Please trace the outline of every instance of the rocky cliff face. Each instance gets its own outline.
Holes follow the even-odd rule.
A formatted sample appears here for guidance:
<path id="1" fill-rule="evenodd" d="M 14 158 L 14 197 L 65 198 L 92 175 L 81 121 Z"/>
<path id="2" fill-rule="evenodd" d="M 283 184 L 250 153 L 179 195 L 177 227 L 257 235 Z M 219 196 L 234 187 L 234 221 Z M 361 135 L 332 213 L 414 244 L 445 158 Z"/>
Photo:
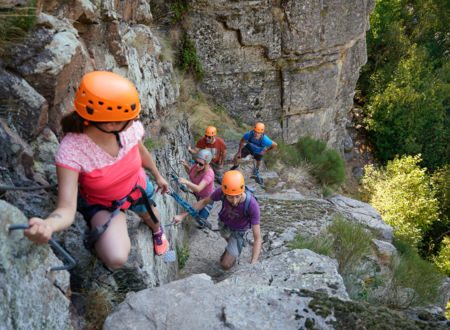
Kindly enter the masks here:
<path id="1" fill-rule="evenodd" d="M 160 59 L 161 45 L 148 26 L 152 19 L 149 1 L 112 1 L 37 1 L 38 12 L 36 24 L 27 37 L 8 50 L 1 60 L 0 75 L 0 127 L 1 169 L 0 174 L 1 198 L 10 203 L 2 202 L 0 272 L 2 309 L 0 327 L 37 328 L 41 327 L 60 328 L 70 327 L 69 300 L 64 295 L 70 296 L 69 273 L 63 272 L 59 276 L 65 280 L 61 286 L 45 279 L 50 264 L 57 260 L 48 246 L 38 247 L 22 237 L 21 233 L 8 234 L 8 225 L 27 222 L 26 217 L 36 216 L 45 217 L 55 206 L 56 190 L 19 191 L 10 189 L 14 187 L 56 184 L 54 158 L 61 136 L 59 124 L 61 117 L 73 109 L 73 98 L 81 77 L 92 70 L 106 70 L 121 74 L 134 83 L 139 93 L 142 106 L 141 118 L 146 128 L 144 140 L 151 138 L 159 148 L 151 151 L 161 173 L 165 177 L 171 166 L 178 170 L 177 159 L 187 157 L 187 150 L 177 141 L 190 139 L 189 122 L 174 112 L 179 91 L 177 82 L 173 80 L 173 68 L 171 63 Z M 73 292 L 72 304 L 86 305 L 86 300 L 78 298 L 81 291 L 109 289 L 112 293 L 125 290 L 136 290 L 161 284 L 173 280 L 177 272 L 177 263 L 164 263 L 162 258 L 154 255 L 151 231 L 134 215 L 130 213 L 129 229 L 133 250 L 125 267 L 118 272 L 111 272 L 104 268 L 82 244 L 82 237 L 87 229 L 83 219 L 78 215 L 74 224 L 70 229 L 53 237 L 77 260 L 77 267 L 71 271 L 70 286 Z M 169 222 L 173 215 L 181 211 L 171 197 L 158 195 L 156 199 L 163 223 Z M 183 231 L 171 228 L 167 232 L 172 249 L 183 244 Z M 24 5 L 23 1 L 1 3 L 1 8 Z M 44 309 L 30 308 L 29 304 L 40 305 L 38 299 L 45 299 Z M 24 217 L 11 203 L 24 213 Z"/>
<path id="2" fill-rule="evenodd" d="M 252 125 L 257 121 L 264 121 L 269 128 L 267 133 L 290 143 L 296 142 L 299 136 L 308 135 L 328 141 L 329 145 L 343 152 L 344 148 L 346 117 L 352 106 L 355 85 L 359 75 L 359 70 L 366 61 L 365 32 L 368 28 L 368 17 L 374 6 L 375 0 L 330 0 L 314 1 L 310 0 L 212 1 L 193 0 L 184 23 L 190 39 L 194 42 L 205 73 L 202 88 L 212 95 L 229 110 L 235 118 L 239 117 L 245 122 Z"/>
<path id="3" fill-rule="evenodd" d="M 82 76 L 92 70 L 114 71 L 130 79 L 138 89 L 143 109 L 141 118 L 147 128 L 144 139 L 151 138 L 158 147 L 151 151 L 163 176 L 170 170 L 180 171 L 176 160 L 188 157 L 183 142 L 190 140 L 189 121 L 175 112 L 179 92 L 172 65 L 161 56 L 162 47 L 149 26 L 152 21 L 149 1 L 38 0 L 37 23 L 28 36 L 9 49 L 0 62 L 0 179 L 1 194 L 0 211 L 0 328 L 86 328 L 84 321 L 76 319 L 79 309 L 86 309 L 92 297 L 83 294 L 90 290 L 117 295 L 163 285 L 174 280 L 178 270 L 177 264 L 169 264 L 153 254 L 151 232 L 131 211 L 128 215 L 132 250 L 127 263 L 122 269 L 113 272 L 105 268 L 82 244 L 82 237 L 88 228 L 78 214 L 73 227 L 53 237 L 78 261 L 72 272 L 53 272 L 48 269 L 60 263 L 48 245 L 36 246 L 17 232 L 9 233 L 8 226 L 26 222 L 29 216 L 46 216 L 55 206 L 56 190 L 18 191 L 11 187 L 56 184 L 54 158 L 61 135 L 59 120 L 71 109 L 75 90 Z M 193 1 L 185 23 L 189 37 L 195 42 L 205 73 L 202 87 L 233 114 L 249 123 L 259 120 L 266 122 L 271 135 L 293 143 L 299 135 L 310 134 L 341 150 L 345 129 L 345 114 L 349 110 L 359 69 L 365 61 L 365 35 L 368 14 L 374 5 L 372 0 L 274 1 Z M 207 327 L 292 327 L 345 327 L 347 311 L 341 304 L 350 304 L 336 261 L 307 250 L 287 252 L 285 244 L 298 232 L 320 233 L 334 213 L 339 213 L 378 231 L 388 242 L 392 234 L 377 212 L 359 203 L 342 198 L 326 201 L 288 196 L 289 201 L 263 196 L 261 201 L 264 220 L 265 252 L 260 258 L 272 257 L 248 268 L 240 267 L 236 276 L 216 285 L 204 274 L 130 296 L 107 321 L 105 328 L 123 327 L 123 321 L 129 327 L 198 327 L 200 321 Z M 170 196 L 157 195 L 156 200 L 163 225 L 182 210 Z M 184 228 L 167 227 L 171 250 L 184 244 Z M 277 209 L 294 209 L 284 215 L 285 230 L 275 230 L 273 226 L 281 218 Z M 28 1 L 0 1 L 0 8 L 24 5 Z M 303 290 L 323 291 L 334 298 L 331 308 L 325 296 Z M 195 309 L 199 301 L 204 301 L 204 314 Z M 177 304 L 187 307 L 181 313 L 172 307 Z M 360 313 L 355 307 L 350 322 Z M 249 321 L 247 315 L 256 311 L 254 319 Z"/>

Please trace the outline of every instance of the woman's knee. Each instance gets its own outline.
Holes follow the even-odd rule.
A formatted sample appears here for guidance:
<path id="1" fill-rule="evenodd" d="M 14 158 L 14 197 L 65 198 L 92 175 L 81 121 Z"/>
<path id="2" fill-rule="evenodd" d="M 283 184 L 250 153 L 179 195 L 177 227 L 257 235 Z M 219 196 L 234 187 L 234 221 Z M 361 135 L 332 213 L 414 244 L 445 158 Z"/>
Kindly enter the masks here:
<path id="1" fill-rule="evenodd" d="M 125 265 L 127 261 L 129 253 L 129 251 L 123 251 L 122 253 L 106 254 L 104 254 L 100 257 L 103 262 L 109 267 L 113 269 L 118 269 Z"/>

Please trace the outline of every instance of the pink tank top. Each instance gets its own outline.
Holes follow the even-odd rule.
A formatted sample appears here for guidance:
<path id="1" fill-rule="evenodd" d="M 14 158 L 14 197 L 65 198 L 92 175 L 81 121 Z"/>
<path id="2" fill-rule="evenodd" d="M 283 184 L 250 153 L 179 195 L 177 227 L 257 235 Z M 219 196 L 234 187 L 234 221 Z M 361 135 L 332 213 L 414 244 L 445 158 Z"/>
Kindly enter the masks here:
<path id="1" fill-rule="evenodd" d="M 112 156 L 99 147 L 92 139 L 85 134 L 68 133 L 61 142 L 56 157 L 56 165 L 61 166 L 79 172 L 80 195 L 90 204 L 98 204 L 110 206 L 113 200 L 119 200 L 128 195 L 137 184 L 146 189 L 146 174 L 142 167 L 142 160 L 140 155 L 138 143 L 142 138 L 144 134 L 144 128 L 140 122 L 134 122 L 129 128 L 119 134 L 123 146 L 116 157 Z M 138 199 L 142 193 L 138 190 L 131 195 L 134 199 Z M 122 209 L 127 209 L 131 203 L 127 202 L 122 205 Z"/>

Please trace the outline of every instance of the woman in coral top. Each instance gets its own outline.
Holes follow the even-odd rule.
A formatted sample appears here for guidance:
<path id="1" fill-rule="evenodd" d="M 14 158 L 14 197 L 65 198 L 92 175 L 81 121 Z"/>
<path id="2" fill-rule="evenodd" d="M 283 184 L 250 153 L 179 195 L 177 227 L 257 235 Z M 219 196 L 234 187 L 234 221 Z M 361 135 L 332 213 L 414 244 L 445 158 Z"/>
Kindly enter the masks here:
<path id="1" fill-rule="evenodd" d="M 76 92 L 74 103 L 75 111 L 65 116 L 61 122 L 64 137 L 60 144 L 56 158 L 56 165 L 59 189 L 57 207 L 45 220 L 34 217 L 29 220 L 30 229 L 25 231 L 25 235 L 31 240 L 37 243 L 47 243 L 53 233 L 67 229 L 73 222 L 77 207 L 78 194 L 78 209 L 90 226 L 92 231 L 88 237 L 88 244 L 95 249 L 98 256 L 106 265 L 113 269 L 119 268 L 127 262 L 131 244 L 127 229 L 125 209 L 133 210 L 140 215 L 153 232 L 155 250 L 156 254 L 162 254 L 166 252 L 168 245 L 153 199 L 154 189 L 142 166 L 149 169 L 155 177 L 158 188 L 164 194 L 168 188 L 168 184 L 161 176 L 150 154 L 141 141 L 144 134 L 144 128 L 138 120 L 141 107 L 138 92 L 130 81 L 119 75 L 111 72 L 95 71 L 84 76 Z"/>

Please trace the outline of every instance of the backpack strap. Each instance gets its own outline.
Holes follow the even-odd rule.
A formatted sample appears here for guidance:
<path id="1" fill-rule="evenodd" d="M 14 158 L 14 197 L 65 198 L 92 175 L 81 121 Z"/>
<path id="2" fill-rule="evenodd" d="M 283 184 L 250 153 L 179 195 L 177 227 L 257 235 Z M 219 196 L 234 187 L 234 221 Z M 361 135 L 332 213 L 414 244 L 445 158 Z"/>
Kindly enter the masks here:
<path id="1" fill-rule="evenodd" d="M 260 138 L 258 143 L 261 148 L 262 146 L 262 145 L 265 134 L 263 133 L 261 138 Z M 251 131 L 249 141 L 256 142 L 254 139 L 254 131 Z"/>
<path id="2" fill-rule="evenodd" d="M 249 217 L 248 210 L 248 208 L 251 202 L 253 195 L 249 190 L 245 189 L 246 197 L 245 201 L 244 202 L 244 215 L 245 217 Z M 220 212 L 219 210 L 219 213 L 223 210 L 224 206 L 225 196 L 222 191 L 221 193 L 221 197 L 220 197 L 222 204 L 222 208 Z"/>
<path id="3" fill-rule="evenodd" d="M 251 203 L 252 197 L 253 196 L 251 192 L 250 191 L 246 189 L 245 191 L 246 195 L 246 198 L 244 204 L 244 215 L 247 217 L 249 217 L 248 210 L 249 204 Z"/>

